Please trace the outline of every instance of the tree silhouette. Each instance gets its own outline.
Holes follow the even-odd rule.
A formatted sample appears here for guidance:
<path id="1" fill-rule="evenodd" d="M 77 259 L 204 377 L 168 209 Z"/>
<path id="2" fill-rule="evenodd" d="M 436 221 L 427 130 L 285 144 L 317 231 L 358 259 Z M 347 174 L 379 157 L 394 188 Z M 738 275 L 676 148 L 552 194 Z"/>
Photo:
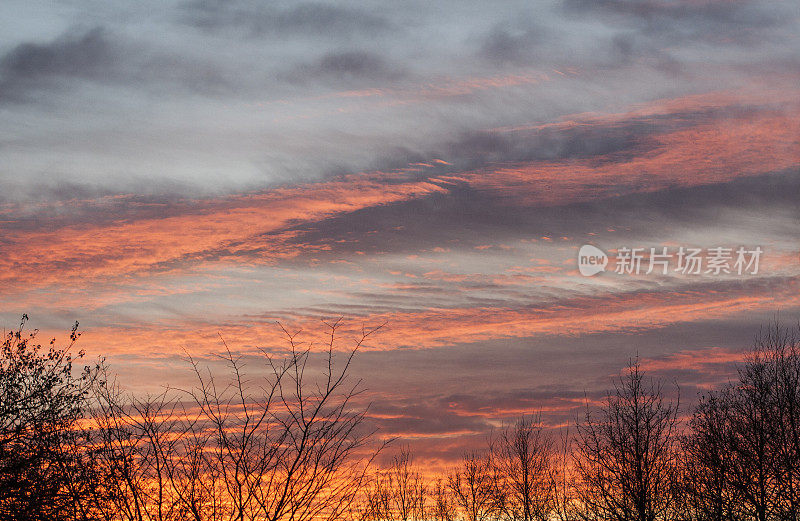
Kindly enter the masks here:
<path id="1" fill-rule="evenodd" d="M 721 520 L 797 520 L 800 502 L 800 355 L 797 332 L 774 324 L 758 337 L 744 364 L 739 370 L 737 380 L 702 397 L 690 422 L 690 431 L 684 440 L 685 471 L 684 487 L 688 515 L 696 519 Z"/>
<path id="2" fill-rule="evenodd" d="M 456 511 L 456 506 L 451 492 L 446 481 L 440 478 L 429 488 L 430 500 L 430 506 L 428 510 L 428 518 L 434 521 L 453 521 L 457 518 Z"/>
<path id="3" fill-rule="evenodd" d="M 574 463 L 579 480 L 577 491 L 584 519 L 612 519 L 620 521 L 655 521 L 670 518 L 675 504 L 674 486 L 677 476 L 678 453 L 676 445 L 677 437 L 677 405 L 664 402 L 661 386 L 652 381 L 645 381 L 638 359 L 630 363 L 627 375 L 620 378 L 613 391 L 608 393 L 598 418 L 593 415 L 588 406 L 584 422 L 579 424 Z"/>
<path id="4" fill-rule="evenodd" d="M 379 472 L 374 482 L 366 494 L 363 519 L 370 521 L 420 521 L 426 519 L 427 509 L 428 488 L 421 474 L 413 465 L 413 459 L 410 452 L 407 448 L 403 448 L 393 459 L 388 468 Z"/>
<path id="5" fill-rule="evenodd" d="M 366 479 L 368 467 L 375 452 L 364 447 L 374 432 L 363 427 L 366 410 L 353 402 L 361 392 L 358 382 L 350 382 L 347 376 L 354 354 L 374 330 L 363 330 L 354 348 L 341 354 L 342 362 L 337 368 L 335 342 L 338 321 L 329 325 L 329 341 L 322 355 L 324 369 L 315 377 L 309 368 L 311 349 L 297 342 L 296 335 L 287 333 L 289 352 L 282 360 L 264 354 L 268 373 L 256 386 L 245 374 L 240 358 L 227 349 L 222 358 L 230 368 L 230 379 L 225 385 L 192 360 L 197 386 L 193 389 L 168 391 L 155 398 L 127 397 L 111 385 L 100 395 L 95 435 L 100 451 L 100 465 L 113 480 L 116 493 L 106 504 L 106 517 L 130 521 L 161 520 L 197 520 L 336 521 L 352 514 L 359 492 Z"/>
<path id="6" fill-rule="evenodd" d="M 84 519 L 92 517 L 81 500 L 90 490 L 97 490 L 96 477 L 87 461 L 78 423 L 86 412 L 91 389 L 96 380 L 100 366 L 86 367 L 77 375 L 73 370 L 73 362 L 85 355 L 80 351 L 74 358 L 71 349 L 79 336 L 77 322 L 70 333 L 68 346 L 58 348 L 54 338 L 46 348 L 36 342 L 37 331 L 26 332 L 27 315 L 23 315 L 19 328 L 5 335 L 0 356 L 0 520 L 39 520 Z"/>
<path id="7" fill-rule="evenodd" d="M 503 429 L 490 445 L 491 459 L 497 479 L 498 492 L 501 497 L 500 505 L 504 517 L 513 521 L 549 520 L 555 508 L 555 495 L 552 472 L 553 442 L 543 430 L 538 418 L 526 417 L 522 416 L 513 426 Z"/>
<path id="8" fill-rule="evenodd" d="M 460 464 L 448 477 L 448 486 L 456 504 L 460 511 L 465 521 L 484 521 L 492 519 L 502 511 L 501 498 L 498 488 L 498 482 L 492 466 L 490 455 L 473 451 L 465 453 L 462 457 Z"/>
<path id="9" fill-rule="evenodd" d="M 0 521 L 220 521 L 543 521 L 547 519 L 637 521 L 797 521 L 800 504 L 800 344 L 798 331 L 774 325 L 761 333 L 734 381 L 702 396 L 681 433 L 678 428 L 678 405 L 665 400 L 660 383 L 645 377 L 638 360 L 632 361 L 597 411 L 589 407 L 573 438 L 565 430 L 558 448 L 537 417 L 523 417 L 490 439 L 485 451 L 465 452 L 456 469 L 431 484 L 415 465 L 409 449 L 403 447 L 388 467 L 374 470 L 374 457 L 386 445 L 368 446 L 375 431 L 366 426 L 367 406 L 358 400 L 363 389 L 348 374 L 354 355 L 374 330 L 363 330 L 351 350 L 336 349 L 338 321 L 328 325 L 329 337 L 324 349 L 314 350 L 284 330 L 289 346 L 282 357 L 264 353 L 266 376 L 256 379 L 246 376 L 244 359 L 226 347 L 220 358 L 228 365 L 228 377 L 212 374 L 190 358 L 196 384 L 192 389 L 168 389 L 156 396 L 133 396 L 107 379 L 103 363 L 73 369 L 83 352 L 70 353 L 80 334 L 74 325 L 66 348 L 36 344 L 37 331 L 26 332 L 26 315 L 18 328 L 4 335 L 0 361 Z"/>
<path id="10" fill-rule="evenodd" d="M 731 420 L 727 396 L 712 392 L 710 396 L 702 397 L 689 423 L 689 430 L 682 438 L 682 462 L 680 488 L 683 499 L 681 503 L 684 518 L 702 521 L 721 521 L 731 519 L 737 519 L 736 514 L 740 496 L 730 487 L 731 467 L 732 463 L 730 460 Z"/>

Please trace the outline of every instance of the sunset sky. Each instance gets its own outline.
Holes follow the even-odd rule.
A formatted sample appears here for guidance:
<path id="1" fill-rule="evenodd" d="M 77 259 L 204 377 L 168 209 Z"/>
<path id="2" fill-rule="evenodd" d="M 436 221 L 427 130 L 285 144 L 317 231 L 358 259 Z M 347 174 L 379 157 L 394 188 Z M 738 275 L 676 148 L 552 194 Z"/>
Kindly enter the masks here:
<path id="1" fill-rule="evenodd" d="M 586 400 L 597 400 L 633 355 L 689 404 L 701 390 L 728 380 L 759 328 L 776 317 L 793 324 L 800 318 L 800 11 L 797 1 L 662 1 L 265 3 L 254 1 L 111 2 L 11 0 L 0 5 L 0 319 L 11 328 L 25 312 L 42 335 L 64 338 L 72 323 L 80 320 L 80 346 L 92 357 L 103 355 L 126 388 L 141 394 L 189 381 L 186 352 L 214 366 L 222 336 L 255 376 L 261 369 L 259 348 L 279 352 L 284 346 L 277 320 L 306 340 L 323 340 L 322 319 L 345 318 L 340 347 L 348 347 L 357 329 L 385 324 L 359 354 L 353 372 L 368 390 L 372 417 L 385 436 L 399 436 L 423 458 L 444 463 L 483 439 L 491 427 L 538 410 L 551 427 L 573 421 Z M 668 274 L 650 273 L 613 273 L 619 248 L 667 248 L 763 249 L 757 273 L 682 274 L 673 256 Z M 589 278 L 578 273 L 578 248 L 592 243 L 612 257 L 607 271 Z"/>

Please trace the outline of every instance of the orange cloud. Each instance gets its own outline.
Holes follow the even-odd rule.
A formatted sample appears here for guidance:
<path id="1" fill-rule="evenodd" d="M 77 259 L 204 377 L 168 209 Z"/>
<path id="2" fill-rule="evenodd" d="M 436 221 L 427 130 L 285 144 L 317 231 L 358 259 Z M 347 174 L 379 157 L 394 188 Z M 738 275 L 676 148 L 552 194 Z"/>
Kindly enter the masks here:
<path id="1" fill-rule="evenodd" d="M 710 365 L 739 363 L 743 361 L 745 355 L 741 352 L 737 352 L 718 346 L 713 346 L 698 350 L 683 350 L 669 355 L 663 358 L 642 360 L 641 365 L 642 369 L 649 371 L 688 370 L 705 370 Z"/>
<path id="2" fill-rule="evenodd" d="M 358 317 L 348 317 L 348 327 L 340 330 L 340 348 L 348 348 L 352 339 L 358 336 L 361 326 L 387 325 L 366 343 L 365 349 L 428 348 L 507 338 L 521 338 L 542 335 L 574 335 L 607 332 L 627 332 L 658 328 L 673 324 L 740 316 L 745 313 L 771 312 L 780 307 L 786 309 L 800 307 L 800 293 L 797 280 L 783 281 L 761 285 L 752 288 L 736 287 L 703 291 L 699 288 L 615 293 L 611 291 L 593 296 L 579 296 L 522 308 L 504 307 L 464 307 L 376 313 Z M 274 321 L 279 318 L 293 330 L 306 330 L 305 340 L 320 340 L 324 335 L 318 312 L 303 317 L 284 312 L 271 316 L 244 316 L 219 323 L 194 319 L 181 323 L 173 319 L 128 327 L 112 327 L 87 330 L 82 340 L 90 351 L 110 355 L 121 353 L 171 356 L 186 348 L 189 352 L 201 354 L 220 351 L 220 333 L 230 345 L 246 352 L 258 352 L 258 346 L 285 348 L 285 339 Z"/>
<path id="3" fill-rule="evenodd" d="M 652 137 L 653 145 L 628 161 L 611 161 L 599 162 L 597 158 L 581 161 L 532 163 L 472 173 L 460 173 L 459 180 L 475 188 L 489 190 L 502 194 L 511 202 L 527 205 L 552 205 L 583 201 L 629 193 L 655 191 L 677 186 L 695 186 L 729 181 L 744 176 L 755 175 L 796 167 L 800 162 L 800 146 L 796 140 L 800 130 L 800 110 L 795 106 L 791 112 L 769 111 L 726 119 L 722 124 L 718 121 L 696 125 L 690 128 Z"/>
<path id="4" fill-rule="evenodd" d="M 5 293 L 45 286 L 84 289 L 89 283 L 128 280 L 141 274 L 168 273 L 179 274 L 189 266 L 225 263 L 248 265 L 270 263 L 331 248 L 324 244 L 304 244 L 300 233 L 289 229 L 295 224 L 310 223 L 375 206 L 423 198 L 435 193 L 446 193 L 452 183 L 467 183 L 474 189 L 491 191 L 504 195 L 510 203 L 525 205 L 557 205 L 625 193 L 653 191 L 676 186 L 693 186 L 795 167 L 800 163 L 798 106 L 792 105 L 782 111 L 770 109 L 732 112 L 729 117 L 716 119 L 650 138 L 652 142 L 632 158 L 601 161 L 596 158 L 565 161 L 542 161 L 424 179 L 398 172 L 373 172 L 344 176 L 327 181 L 285 187 L 223 199 L 198 202 L 191 210 L 161 218 L 143 218 L 104 224 L 87 223 L 48 230 L 29 231 L 3 225 L 4 254 L 0 258 L 0 282 L 5 284 Z M 628 119 L 728 107 L 749 99 L 738 93 L 718 93 L 657 102 L 619 115 L 577 115 L 565 124 L 611 124 Z M 470 88 L 531 80 L 517 77 L 466 82 Z"/>
<path id="5" fill-rule="evenodd" d="M 443 191 L 441 187 L 426 181 L 410 181 L 386 184 L 388 174 L 378 173 L 350 176 L 329 182 L 275 189 L 268 192 L 203 203 L 198 211 L 159 219 L 153 218 L 101 226 L 71 226 L 52 231 L 19 232 L 9 231 L 5 234 L 5 251 L 0 261 L 0 282 L 19 285 L 66 284 L 126 275 L 156 269 L 169 269 L 171 263 L 194 262 L 210 256 L 220 259 L 231 258 L 244 248 L 262 247 L 266 258 L 296 256 L 300 251 L 295 248 L 285 248 L 284 243 L 295 235 L 281 229 L 297 221 L 316 221 L 336 214 L 418 197 Z"/>

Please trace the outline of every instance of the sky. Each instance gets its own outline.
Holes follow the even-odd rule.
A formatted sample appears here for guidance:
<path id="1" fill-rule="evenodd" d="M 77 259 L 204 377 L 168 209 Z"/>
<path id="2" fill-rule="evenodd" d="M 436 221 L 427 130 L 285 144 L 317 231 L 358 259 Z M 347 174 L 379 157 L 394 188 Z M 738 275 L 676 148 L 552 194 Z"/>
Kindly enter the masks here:
<path id="1" fill-rule="evenodd" d="M 774 320 L 795 323 L 800 314 L 800 9 L 794 1 L 567 0 L 558 2 L 370 2 L 294 3 L 243 1 L 128 2 L 10 0 L 0 6 L 0 317 L 11 328 L 25 312 L 43 336 L 66 336 L 72 322 L 80 321 L 80 346 L 90 357 L 103 356 L 128 390 L 144 394 L 191 380 L 186 354 L 215 367 L 222 337 L 254 376 L 263 371 L 262 349 L 279 354 L 286 345 L 277 321 L 309 342 L 324 342 L 324 320 L 344 318 L 337 346 L 347 349 L 362 327 L 382 326 L 362 348 L 352 369 L 372 403 L 370 421 L 433 464 L 447 464 L 498 426 L 538 410 L 548 428 L 568 425 L 587 403 L 596 403 L 633 356 L 688 405 L 702 392 L 729 380 L 760 327 Z M 609 256 L 605 271 L 590 277 L 580 273 L 578 249 L 588 243 Z M 700 272 L 680 271 L 680 250 L 700 249 Z M 714 248 L 721 248 L 728 274 L 709 265 Z M 620 269 L 634 254 L 641 254 L 641 270 Z M 756 265 L 735 266 L 740 247 Z M 667 248 L 667 270 L 652 262 Z"/>

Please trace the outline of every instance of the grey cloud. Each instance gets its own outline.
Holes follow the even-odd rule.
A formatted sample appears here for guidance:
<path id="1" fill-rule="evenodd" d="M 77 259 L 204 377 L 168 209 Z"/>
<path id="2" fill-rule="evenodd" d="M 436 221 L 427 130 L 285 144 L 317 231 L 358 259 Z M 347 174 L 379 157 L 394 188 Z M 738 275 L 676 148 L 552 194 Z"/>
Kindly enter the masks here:
<path id="1" fill-rule="evenodd" d="M 645 123 L 632 122 L 618 127 L 596 127 L 588 125 L 566 130 L 544 128 L 538 131 L 503 134 L 494 132 L 481 132 L 465 134 L 461 139 L 447 146 L 444 157 L 451 157 L 466 168 L 474 168 L 493 163 L 508 161 L 515 162 L 579 159 L 600 156 L 613 156 L 608 159 L 618 160 L 623 158 L 618 155 L 626 152 L 628 157 L 635 153 L 636 146 L 646 144 L 648 135 L 656 133 L 659 127 Z"/>
<path id="2" fill-rule="evenodd" d="M 34 230 L 46 226 L 50 229 L 89 224 L 102 226 L 145 219 L 158 219 L 200 211 L 197 200 L 178 196 L 181 190 L 188 191 L 185 185 L 163 183 L 160 187 L 161 191 L 152 193 L 122 193 L 69 182 L 58 182 L 51 186 L 42 186 L 31 192 L 21 194 L 12 189 L 4 190 L 0 202 L 0 210 L 15 214 L 15 221 L 4 223 L 3 229 L 11 231 Z M 24 200 L 57 201 L 59 203 L 24 207 L 14 202 L 20 199 Z"/>
<path id="3" fill-rule="evenodd" d="M 302 82 L 310 80 L 322 81 L 328 83 L 346 83 L 359 82 L 362 86 L 365 81 L 391 81 L 399 79 L 407 75 L 402 67 L 390 63 L 383 57 L 373 52 L 358 50 L 354 51 L 343 51 L 327 53 L 316 61 L 310 63 L 299 65 L 282 76 L 293 82 Z"/>
<path id="4" fill-rule="evenodd" d="M 650 138 L 660 134 L 672 132 L 716 120 L 753 114 L 765 107 L 741 106 L 727 106 L 720 109 L 680 112 L 664 115 L 633 117 L 617 122 L 585 122 L 563 127 L 553 126 L 508 132 L 500 130 L 465 131 L 445 138 L 426 149 L 413 149 L 406 147 L 393 147 L 378 155 L 369 169 L 388 170 L 406 167 L 410 163 L 429 161 L 433 158 L 446 159 L 452 166 L 425 171 L 429 175 L 436 175 L 444 171 L 461 170 L 472 170 L 495 164 L 536 161 L 559 161 L 575 159 L 594 159 L 598 164 L 623 161 L 652 150 L 658 144 Z"/>
<path id="5" fill-rule="evenodd" d="M 113 61 L 115 56 L 102 28 L 94 28 L 82 34 L 67 34 L 46 45 L 28 43 L 19 45 L 3 58 L 0 63 L 3 73 L 21 78 L 32 78 L 49 75 L 94 76 L 101 72 L 103 66 Z"/>
<path id="6" fill-rule="evenodd" d="M 541 53 L 540 45 L 544 43 L 545 29 L 532 23 L 521 24 L 506 23 L 497 25 L 483 38 L 477 55 L 494 64 L 509 64 L 534 66 Z M 534 13 L 522 13 L 519 18 L 523 20 L 534 19 Z"/>
<path id="7" fill-rule="evenodd" d="M 448 171 L 471 170 L 503 163 L 581 159 L 596 157 L 600 161 L 619 161 L 651 148 L 649 137 L 654 134 L 691 124 L 682 118 L 676 118 L 672 121 L 653 119 L 633 120 L 616 125 L 578 125 L 565 129 L 553 128 L 516 132 L 482 131 L 471 131 L 465 132 L 428 150 L 417 150 L 401 147 L 395 147 L 385 151 L 371 163 L 370 170 L 389 170 L 403 168 L 412 163 L 429 161 L 433 158 L 445 158 L 452 166 L 440 166 L 425 171 L 425 175 L 432 176 Z"/>
<path id="8" fill-rule="evenodd" d="M 678 29 L 676 26 L 670 26 L 666 21 L 693 23 L 692 28 L 704 28 L 763 27 L 782 23 L 780 14 L 785 6 L 778 2 L 762 2 L 749 0 L 723 1 L 716 1 L 697 3 L 689 2 L 667 3 L 649 0 L 641 1 L 615 0 L 566 0 L 564 6 L 572 12 L 581 11 L 597 14 L 616 15 L 625 17 L 630 21 L 640 20 L 647 23 L 649 28 L 656 30 Z"/>
<path id="9" fill-rule="evenodd" d="M 637 29 L 650 42 L 673 44 L 689 41 L 698 41 L 726 46 L 734 43 L 743 45 L 757 43 L 774 28 L 783 24 L 791 17 L 791 9 L 788 4 L 780 2 L 761 2 L 745 0 L 730 2 L 715 1 L 698 3 L 684 2 L 670 3 L 651 1 L 602 0 L 567 0 L 564 4 L 567 14 L 601 16 L 607 24 Z"/>
<path id="10" fill-rule="evenodd" d="M 598 36 L 593 57 L 594 65 L 604 70 L 630 66 L 647 67 L 673 78 L 683 75 L 691 70 L 696 46 L 702 46 L 706 50 L 716 47 L 718 63 L 738 61 L 737 53 L 775 45 L 779 48 L 786 45 L 786 31 L 793 34 L 788 22 L 796 18 L 796 10 L 787 2 L 766 2 L 743 0 L 730 2 L 718 1 L 696 3 L 688 2 L 671 2 L 611 0 L 568 0 L 563 4 L 566 17 L 593 21 L 604 25 L 612 32 L 611 36 Z"/>
<path id="11" fill-rule="evenodd" d="M 229 89 L 229 83 L 222 71 L 213 65 L 175 54 L 155 50 L 143 44 L 126 40 L 101 27 L 96 27 L 88 30 L 71 29 L 52 41 L 44 43 L 22 43 L 16 46 L 0 59 L 0 101 L 26 102 L 42 100 L 42 91 L 55 90 L 65 90 L 75 86 L 74 82 L 83 80 L 107 84 L 116 84 L 160 91 L 177 89 L 182 92 L 220 93 Z"/>
<path id="12" fill-rule="evenodd" d="M 61 78 L 102 78 L 118 58 L 118 51 L 108 39 L 102 28 L 95 28 L 85 32 L 77 33 L 68 33 L 47 44 L 29 43 L 19 44 L 0 59 L 0 100 L 5 99 L 19 100 L 26 97 L 26 92 L 33 88 L 53 85 Z"/>
<path id="13" fill-rule="evenodd" d="M 371 4 L 281 4 L 243 1 L 225 2 L 210 1 L 181 4 L 167 15 L 132 6 L 121 15 L 112 7 L 91 12 L 77 1 L 63 23 L 93 24 L 104 29 L 69 30 L 55 40 L 35 28 L 9 36 L 2 49 L 8 50 L 0 77 L 2 101 L 34 101 L 55 104 L 64 111 L 57 121 L 43 121 L 35 108 L 16 107 L 14 116 L 33 130 L 15 139 L 43 151 L 27 162 L 18 146 L 10 156 L 15 168 L 27 176 L 15 184 L 45 184 L 44 164 L 71 155 L 59 176 L 76 180 L 89 175 L 111 190 L 124 189 L 131 173 L 183 180 L 195 195 L 207 195 L 224 184 L 230 192 L 263 188 L 271 183 L 324 178 L 331 174 L 398 165 L 434 155 L 451 161 L 458 168 L 476 168 L 497 161 L 624 155 L 647 150 L 649 134 L 659 130 L 644 122 L 616 129 L 577 128 L 571 132 L 540 131 L 514 135 L 495 134 L 477 129 L 535 121 L 553 121 L 566 113 L 608 109 L 610 103 L 636 102 L 698 89 L 689 80 L 675 89 L 650 67 L 621 77 L 607 69 L 602 76 L 557 76 L 548 69 L 572 65 L 590 75 L 601 53 L 613 54 L 615 63 L 635 63 L 639 48 L 658 49 L 661 41 L 631 27 L 610 31 L 557 9 L 509 4 L 484 10 L 456 2 L 439 9 L 419 2 L 412 8 Z M 550 74 L 550 80 L 515 86 L 495 85 L 493 64 L 501 61 L 509 72 L 521 64 Z M 387 87 L 379 93 L 359 99 L 337 96 L 334 91 L 373 86 Z M 589 53 L 585 47 L 598 32 L 609 48 Z M 276 37 L 270 41 L 237 37 L 251 30 Z M 178 149 L 187 151 L 169 168 L 157 168 L 164 157 L 176 157 Z M 705 61 L 718 63 L 721 55 L 699 50 Z M 96 161 L 100 145 L 110 161 Z M 224 172 L 229 182 L 221 183 L 216 172 Z M 85 111 L 90 118 L 67 117 Z M 419 94 L 426 90 L 448 94 Z M 193 30 L 199 24 L 211 31 Z M 371 166 L 373 150 L 379 155 Z M 96 129 L 109 129 L 98 137 Z"/>
<path id="14" fill-rule="evenodd" d="M 382 16 L 348 7 L 319 3 L 305 3 L 278 9 L 274 5 L 258 2 L 224 1 L 218 0 L 199 0 L 184 4 L 182 21 L 204 30 L 238 29 L 250 36 L 277 35 L 286 36 L 296 35 L 326 36 L 339 38 L 354 34 L 366 34 L 371 35 L 389 28 L 391 24 Z"/>
<path id="15" fill-rule="evenodd" d="M 405 400 L 393 398 L 391 402 L 373 403 L 370 409 L 372 420 L 381 430 L 386 435 L 399 435 L 410 433 L 432 435 L 445 435 L 467 431 L 482 432 L 487 430 L 487 423 L 483 418 L 459 415 L 456 411 L 449 411 L 435 400 L 429 401 L 423 396 L 419 396 L 412 400 Z"/>
<path id="16" fill-rule="evenodd" d="M 676 75 L 684 71 L 684 65 L 671 52 L 658 45 L 645 35 L 636 32 L 632 33 L 622 33 L 615 35 L 607 45 L 608 58 L 613 66 L 630 66 L 642 57 L 646 57 L 650 65 L 657 70 L 672 75 Z"/>
<path id="17" fill-rule="evenodd" d="M 488 236 L 495 240 L 543 236 L 580 236 L 590 231 L 599 233 L 598 238 L 613 235 L 603 232 L 608 228 L 624 230 L 625 237 L 647 239 L 675 228 L 718 228 L 737 215 L 744 219 L 749 215 L 770 209 L 761 222 L 735 220 L 729 224 L 759 228 L 767 222 L 778 232 L 791 235 L 798 232 L 792 224 L 800 219 L 800 211 L 795 196 L 800 192 L 800 172 L 793 169 L 719 183 L 690 187 L 678 187 L 652 192 L 640 192 L 635 186 L 609 185 L 601 188 L 605 194 L 590 202 L 552 206 L 509 206 L 502 195 L 476 190 L 466 185 L 447 185 L 448 193 L 438 193 L 425 198 L 360 210 L 315 223 L 300 224 L 292 229 L 303 232 L 298 242 L 331 248 L 313 255 L 317 258 L 346 256 L 354 251 L 399 253 L 417 251 L 438 246 L 468 248 L 485 243 Z M 612 236 L 619 240 L 619 231 Z"/>

